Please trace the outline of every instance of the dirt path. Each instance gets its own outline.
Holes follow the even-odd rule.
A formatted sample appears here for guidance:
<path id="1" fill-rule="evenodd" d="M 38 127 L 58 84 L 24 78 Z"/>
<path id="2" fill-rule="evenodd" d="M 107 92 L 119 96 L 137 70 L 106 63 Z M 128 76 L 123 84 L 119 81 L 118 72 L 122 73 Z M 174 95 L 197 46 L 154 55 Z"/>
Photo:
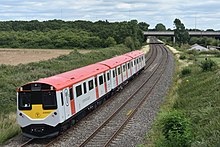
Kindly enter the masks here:
<path id="1" fill-rule="evenodd" d="M 70 53 L 70 52 L 74 50 L 49 49 L 14 49 L 4 48 L 0 48 L 0 64 L 12 65 L 16 65 L 21 63 L 24 64 L 32 62 L 34 62 L 51 59 L 51 58 L 55 58 L 61 55 L 65 55 Z M 86 53 L 90 52 L 90 50 L 79 50 L 80 53 Z"/>

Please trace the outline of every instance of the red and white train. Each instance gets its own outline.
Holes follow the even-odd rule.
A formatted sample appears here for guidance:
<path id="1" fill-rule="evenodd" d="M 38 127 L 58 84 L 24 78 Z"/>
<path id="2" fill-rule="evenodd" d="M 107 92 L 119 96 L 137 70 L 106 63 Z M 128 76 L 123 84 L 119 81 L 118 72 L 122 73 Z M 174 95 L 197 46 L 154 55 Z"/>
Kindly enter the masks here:
<path id="1" fill-rule="evenodd" d="M 142 70 L 145 66 L 145 58 L 143 52 L 137 50 L 123 55 L 117 56 L 113 58 L 70 71 L 50 77 L 41 79 L 26 84 L 17 89 L 17 120 L 22 129 L 23 135 L 32 138 L 42 138 L 55 136 L 79 120 L 90 110 L 100 104 L 122 85 Z"/>

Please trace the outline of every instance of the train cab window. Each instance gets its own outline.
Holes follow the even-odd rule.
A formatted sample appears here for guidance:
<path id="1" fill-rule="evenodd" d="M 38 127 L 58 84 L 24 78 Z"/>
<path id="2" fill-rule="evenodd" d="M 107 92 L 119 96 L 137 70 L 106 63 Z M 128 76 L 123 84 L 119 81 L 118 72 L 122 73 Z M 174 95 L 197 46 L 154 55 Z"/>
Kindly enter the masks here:
<path id="1" fill-rule="evenodd" d="M 93 81 L 94 80 L 91 80 L 88 82 L 89 86 L 89 90 L 92 90 L 94 88 Z"/>
<path id="2" fill-rule="evenodd" d="M 99 76 L 99 85 L 102 85 L 103 83 L 103 76 Z"/>
<path id="3" fill-rule="evenodd" d="M 110 79 L 110 73 L 108 71 L 107 76 L 107 81 L 111 80 Z"/>
<path id="4" fill-rule="evenodd" d="M 84 94 L 88 92 L 87 91 L 86 82 L 83 83 Z"/>
<path id="5" fill-rule="evenodd" d="M 115 70 L 113 70 L 113 79 L 115 76 Z"/>
<path id="6" fill-rule="evenodd" d="M 43 97 L 42 95 L 43 100 L 42 98 L 43 102 L 43 109 L 46 109 L 44 110 L 49 109 L 56 109 L 57 108 L 56 97 L 56 92 L 54 91 L 46 91 L 48 92 L 43 92 Z"/>
<path id="7" fill-rule="evenodd" d="M 70 100 L 73 100 L 73 89 L 71 88 L 69 89 L 70 93 Z"/>
<path id="8" fill-rule="evenodd" d="M 19 102 L 18 100 L 19 106 L 19 110 L 31 110 L 32 109 L 31 106 L 31 94 L 30 93 L 20 92 L 19 92 L 18 96 Z"/>
<path id="9" fill-rule="evenodd" d="M 122 74 L 121 73 L 121 68 L 119 66 L 118 71 L 118 75 Z"/>
<path id="10" fill-rule="evenodd" d="M 82 87 L 83 86 L 79 85 L 77 86 L 76 87 L 76 96 L 78 97 L 82 95 Z"/>

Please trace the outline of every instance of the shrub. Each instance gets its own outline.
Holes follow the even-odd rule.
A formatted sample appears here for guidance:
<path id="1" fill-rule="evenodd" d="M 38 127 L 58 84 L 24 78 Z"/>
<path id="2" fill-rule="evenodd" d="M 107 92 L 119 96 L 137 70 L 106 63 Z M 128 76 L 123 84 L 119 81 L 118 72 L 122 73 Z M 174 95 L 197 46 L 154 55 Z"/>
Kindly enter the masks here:
<path id="1" fill-rule="evenodd" d="M 190 122 L 182 113 L 177 111 L 172 111 L 174 112 L 169 112 L 169 113 L 164 115 L 160 121 L 162 129 L 163 138 L 161 139 L 157 142 L 157 146 L 176 147 L 186 147 L 190 146 L 192 139 L 192 132 L 190 126 Z"/>
<path id="2" fill-rule="evenodd" d="M 183 53 L 182 55 L 180 55 L 179 59 L 184 60 L 186 59 L 186 57 Z"/>
<path id="3" fill-rule="evenodd" d="M 191 69 L 187 67 L 185 68 L 181 71 L 181 73 L 184 77 L 184 75 L 189 75 L 191 73 Z"/>
<path id="4" fill-rule="evenodd" d="M 217 65 L 213 60 L 209 59 L 206 58 L 205 60 L 200 62 L 200 67 L 201 67 L 203 71 L 210 71 L 214 70 L 217 66 Z"/>

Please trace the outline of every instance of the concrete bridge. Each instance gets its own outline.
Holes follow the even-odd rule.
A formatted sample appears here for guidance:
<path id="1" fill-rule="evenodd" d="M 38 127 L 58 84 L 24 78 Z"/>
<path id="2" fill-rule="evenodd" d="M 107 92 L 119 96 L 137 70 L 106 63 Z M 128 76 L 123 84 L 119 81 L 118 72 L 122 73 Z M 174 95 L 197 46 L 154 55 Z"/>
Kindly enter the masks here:
<path id="1" fill-rule="evenodd" d="M 189 36 L 194 37 L 204 37 L 202 36 L 210 37 L 214 37 L 220 39 L 220 32 L 208 31 L 189 31 Z M 173 42 L 175 43 L 174 31 L 146 31 L 145 30 L 144 35 L 147 39 L 148 36 L 168 36 L 173 37 Z"/>

